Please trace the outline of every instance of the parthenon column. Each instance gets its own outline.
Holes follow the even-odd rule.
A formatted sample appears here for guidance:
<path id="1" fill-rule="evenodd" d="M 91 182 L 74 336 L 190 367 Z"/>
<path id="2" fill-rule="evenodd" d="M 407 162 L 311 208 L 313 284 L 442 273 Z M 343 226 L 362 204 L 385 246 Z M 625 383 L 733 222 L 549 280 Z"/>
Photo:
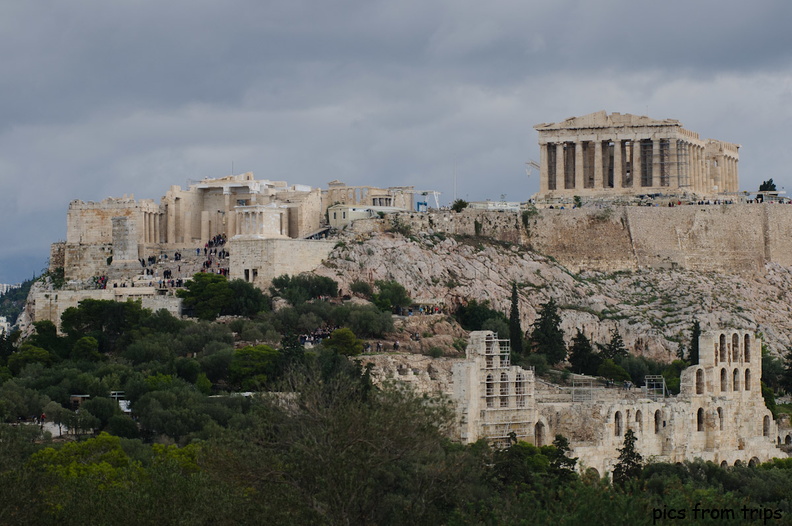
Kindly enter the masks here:
<path id="1" fill-rule="evenodd" d="M 556 144 L 556 189 L 566 189 L 565 164 L 565 150 L 563 141 Z"/>
<path id="2" fill-rule="evenodd" d="M 652 163 L 651 182 L 650 186 L 654 187 L 656 186 L 660 186 L 661 171 L 661 167 L 660 144 L 660 140 L 656 139 L 652 139 Z"/>
<path id="3" fill-rule="evenodd" d="M 602 142 L 598 136 L 594 142 L 595 147 L 594 162 L 594 187 L 596 188 L 600 187 L 605 188 L 607 187 L 607 181 L 604 181 L 603 159 L 602 148 Z"/>
<path id="4" fill-rule="evenodd" d="M 540 144 L 540 171 L 539 175 L 540 179 L 540 193 L 544 194 L 549 191 L 548 180 L 549 182 L 548 155 L 548 144 Z"/>
<path id="5" fill-rule="evenodd" d="M 641 139 L 636 137 L 633 141 L 633 159 L 632 174 L 633 182 L 632 184 L 633 188 L 639 188 L 641 185 L 641 173 L 642 167 L 641 144 Z"/>
<path id="6" fill-rule="evenodd" d="M 613 176 L 613 189 L 621 189 L 622 185 L 624 169 L 622 151 L 622 142 L 618 139 L 614 139 Z"/>
<path id="7" fill-rule="evenodd" d="M 580 190 L 584 189 L 583 150 L 583 142 L 577 141 L 575 144 L 575 189 Z"/>
<path id="8" fill-rule="evenodd" d="M 159 213 L 155 214 L 154 215 L 154 242 L 157 243 L 161 243 L 160 226 L 160 217 Z"/>
<path id="9" fill-rule="evenodd" d="M 668 160 L 670 164 L 668 171 L 668 186 L 680 188 L 679 179 L 679 166 L 678 159 L 677 140 L 673 137 L 669 137 L 669 150 L 668 154 L 669 158 Z"/>

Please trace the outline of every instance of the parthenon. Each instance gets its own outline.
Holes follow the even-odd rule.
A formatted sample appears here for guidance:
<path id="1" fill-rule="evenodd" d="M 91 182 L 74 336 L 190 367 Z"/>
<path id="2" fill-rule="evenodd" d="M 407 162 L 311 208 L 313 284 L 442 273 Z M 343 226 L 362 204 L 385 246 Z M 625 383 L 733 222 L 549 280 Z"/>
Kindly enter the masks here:
<path id="1" fill-rule="evenodd" d="M 711 139 L 701 139 L 697 133 L 684 129 L 679 121 L 673 119 L 655 120 L 650 117 L 601 111 L 583 116 L 569 118 L 559 123 L 543 123 L 533 127 L 538 131 L 540 150 L 540 185 L 539 198 L 582 196 L 606 196 L 652 194 L 684 194 L 706 196 L 738 192 L 738 175 L 739 145 Z"/>

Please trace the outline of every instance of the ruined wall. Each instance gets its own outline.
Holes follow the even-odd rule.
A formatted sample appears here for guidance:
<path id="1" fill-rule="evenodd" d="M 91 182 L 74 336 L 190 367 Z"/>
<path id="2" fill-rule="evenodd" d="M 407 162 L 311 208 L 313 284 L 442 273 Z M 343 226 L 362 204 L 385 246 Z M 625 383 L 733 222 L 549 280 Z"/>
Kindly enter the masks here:
<path id="1" fill-rule="evenodd" d="M 90 279 L 92 277 L 104 274 L 109 270 L 108 259 L 113 253 L 112 244 L 96 244 L 92 245 L 74 244 L 67 244 L 63 247 L 65 248 L 64 261 L 65 277 L 69 280 L 75 279 L 80 280 Z"/>
<path id="2" fill-rule="evenodd" d="M 632 430 L 637 437 L 636 448 L 645 458 L 654 457 L 659 461 L 678 462 L 699 458 L 724 465 L 756 463 L 787 455 L 777 447 L 780 437 L 779 428 L 764 403 L 760 387 L 762 341 L 746 330 L 706 331 L 699 340 L 701 364 L 686 368 L 682 374 L 680 395 L 664 397 L 661 390 L 604 388 L 590 379 L 589 383 L 578 378 L 574 387 L 560 387 L 535 378 L 532 371 L 509 365 L 507 353 L 499 360 L 500 351 L 508 342 L 494 339 L 490 331 L 471 332 L 465 360 L 453 365 L 453 398 L 457 404 L 457 414 L 461 440 L 470 443 L 482 437 L 494 442 L 504 442 L 512 431 L 521 439 L 540 445 L 548 444 L 556 434 L 563 434 L 569 441 L 573 456 L 578 457 L 580 469 L 592 467 L 603 475 L 614 467 L 627 430 Z"/>
<path id="3" fill-rule="evenodd" d="M 60 331 L 61 317 L 62 313 L 70 307 L 77 307 L 80 301 L 87 299 L 122 301 L 133 300 L 140 300 L 143 308 L 154 310 L 164 309 L 176 316 L 180 316 L 182 300 L 174 296 L 157 295 L 157 289 L 153 287 L 136 287 L 134 288 L 122 288 L 70 291 L 69 290 L 41 291 L 32 293 L 28 301 L 33 305 L 30 323 L 49 319 Z"/>
<path id="4" fill-rule="evenodd" d="M 498 240 L 524 244 L 541 253 L 551 256 L 572 271 L 595 270 L 608 272 L 641 268 L 680 268 L 703 271 L 740 272 L 760 272 L 766 261 L 792 267 L 792 206 L 773 204 L 735 204 L 723 205 L 660 207 L 617 207 L 597 209 L 544 209 L 524 218 L 522 213 L 465 210 L 460 213 L 446 212 L 399 214 L 398 220 L 408 224 L 417 231 L 435 230 L 453 234 L 490 236 Z"/>
<path id="5" fill-rule="evenodd" d="M 335 243 L 331 241 L 291 239 L 247 239 L 241 238 L 231 238 L 228 245 L 230 254 L 229 279 L 241 279 L 252 282 L 256 286 L 263 289 L 267 288 L 273 278 L 285 274 L 293 275 L 313 270 L 327 257 L 334 247 Z"/>

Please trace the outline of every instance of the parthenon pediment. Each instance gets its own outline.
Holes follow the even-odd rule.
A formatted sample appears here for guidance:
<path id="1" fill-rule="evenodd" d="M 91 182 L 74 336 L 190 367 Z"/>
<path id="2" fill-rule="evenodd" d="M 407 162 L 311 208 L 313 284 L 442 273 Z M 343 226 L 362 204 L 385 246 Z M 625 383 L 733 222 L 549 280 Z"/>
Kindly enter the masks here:
<path id="1" fill-rule="evenodd" d="M 538 130 L 560 129 L 603 128 L 615 127 L 652 126 L 681 126 L 678 120 L 672 119 L 657 120 L 644 116 L 629 114 L 623 114 L 615 112 L 609 115 L 604 110 L 577 117 L 571 117 L 559 123 L 543 123 L 533 127 Z"/>

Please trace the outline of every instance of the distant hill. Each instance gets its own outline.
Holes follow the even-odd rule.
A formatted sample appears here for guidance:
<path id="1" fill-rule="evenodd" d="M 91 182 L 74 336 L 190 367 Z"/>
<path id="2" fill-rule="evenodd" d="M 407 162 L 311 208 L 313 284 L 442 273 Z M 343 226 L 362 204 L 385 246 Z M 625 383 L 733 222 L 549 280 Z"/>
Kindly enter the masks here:
<path id="1" fill-rule="evenodd" d="M 22 283 L 21 287 L 9 290 L 8 292 L 0 296 L 0 316 L 5 316 L 10 324 L 14 325 L 19 315 L 22 311 L 30 289 L 36 278 L 33 278 Z"/>

